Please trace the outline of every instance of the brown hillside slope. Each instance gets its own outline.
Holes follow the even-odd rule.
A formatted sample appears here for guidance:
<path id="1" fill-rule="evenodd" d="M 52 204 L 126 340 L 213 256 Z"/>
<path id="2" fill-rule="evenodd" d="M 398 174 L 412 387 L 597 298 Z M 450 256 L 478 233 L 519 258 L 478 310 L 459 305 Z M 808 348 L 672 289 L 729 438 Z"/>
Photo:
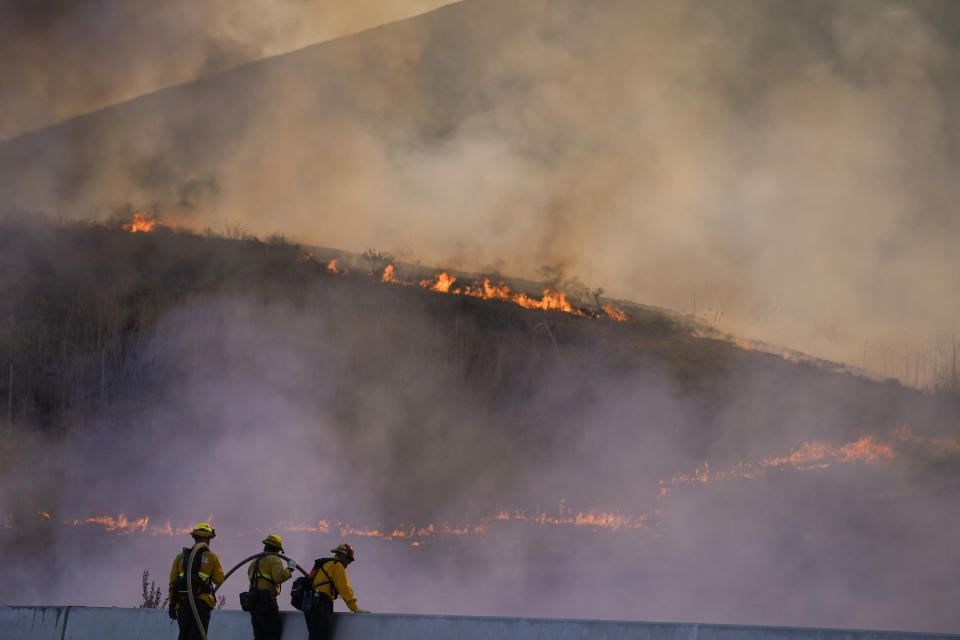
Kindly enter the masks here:
<path id="1" fill-rule="evenodd" d="M 12 408 L 1 403 L 12 389 L 0 378 L 0 415 L 14 417 L 2 438 L 2 548 L 17 580 L 0 597 L 11 604 L 53 598 L 103 604 L 124 602 L 124 567 L 134 586 L 144 566 L 160 567 L 179 542 L 161 530 L 165 521 L 180 526 L 210 512 L 223 535 L 217 541 L 224 558 L 240 558 L 251 539 L 233 532 L 279 530 L 293 549 L 313 549 L 319 536 L 355 538 L 367 555 L 363 597 L 405 611 L 672 619 L 937 630 L 953 624 L 955 499 L 960 421 L 956 398 L 924 394 L 696 337 L 666 316 L 628 322 L 582 317 L 388 283 L 362 273 L 334 275 L 291 243 L 163 231 L 137 234 L 93 225 L 52 226 L 31 220 L 4 225 L 0 237 L 0 372 L 13 364 Z M 105 529 L 95 518 L 122 514 L 162 531 Z M 591 579 L 571 585 L 560 577 L 571 562 L 590 565 Z M 79 571 L 101 586 L 80 597 L 70 576 Z M 477 601 L 477 589 L 499 591 L 505 579 L 526 595 L 517 603 L 514 589 Z M 898 586 L 909 582 L 922 598 L 904 603 Z M 328 533 L 317 531 L 318 521 L 334 523 Z"/>

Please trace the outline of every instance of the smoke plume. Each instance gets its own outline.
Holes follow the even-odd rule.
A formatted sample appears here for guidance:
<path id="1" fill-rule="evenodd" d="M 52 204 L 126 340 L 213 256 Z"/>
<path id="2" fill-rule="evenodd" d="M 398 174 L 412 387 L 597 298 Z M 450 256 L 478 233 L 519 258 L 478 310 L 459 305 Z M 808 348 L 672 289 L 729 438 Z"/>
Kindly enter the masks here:
<path id="1" fill-rule="evenodd" d="M 9 142 L 4 193 L 8 208 L 89 217 L 108 216 L 120 207 L 148 208 L 193 228 L 239 226 L 258 234 L 281 232 L 302 241 L 358 251 L 377 246 L 411 261 L 532 277 L 545 265 L 624 298 L 690 313 L 727 331 L 779 344 L 927 387 L 934 385 L 959 314 L 949 285 L 957 278 L 955 200 L 957 74 L 956 11 L 950 3 L 796 3 L 749 0 L 709 7 L 700 3 L 616 2 L 594 5 L 568 0 L 520 2 L 465 2 L 423 16 L 247 66 L 119 106 L 57 129 Z M 82 28 L 76 9 L 16 14 L 23 24 L 41 30 Z M 228 42 L 267 42 L 262 21 L 244 20 L 245 12 L 218 37 Z M 227 11 L 216 3 L 203 3 L 199 18 L 169 25 L 171 36 L 202 29 Z M 103 37 L 96 45 L 134 54 L 110 56 L 140 69 L 138 56 L 160 59 L 116 37 Z M 181 80 L 202 76 L 209 57 L 188 46 Z M 290 4 L 270 3 L 280 31 L 301 17 Z M 273 43 L 234 58 L 240 62 L 275 50 Z M 175 11 L 166 6 L 145 18 L 172 21 Z M 360 11 L 346 25 L 376 20 Z M 165 84 L 138 70 L 144 83 Z M 103 67 L 110 79 L 123 73 Z"/>
<path id="2" fill-rule="evenodd" d="M 958 319 L 957 201 L 958 9 L 950 2 L 736 0 L 724 3 L 551 0 L 471 0 L 335 41 L 276 54 L 390 19 L 372 9 L 334 15 L 321 35 L 303 22 L 305 6 L 286 2 L 169 4 L 131 10 L 114 3 L 45 3 L 9 11 L 0 56 L 15 72 L 1 91 L 0 198 L 4 211 L 103 221 L 148 209 L 172 225 L 286 234 L 300 242 L 352 251 L 383 249 L 408 262 L 535 278 L 543 269 L 606 289 L 606 295 L 675 310 L 726 331 L 781 344 L 928 388 L 945 369 Z M 946 631 L 956 629 L 956 406 L 949 400 L 770 360 L 737 360 L 706 380 L 625 340 L 613 349 L 564 340 L 554 318 L 506 328 L 463 312 L 443 314 L 400 289 L 319 285 L 290 297 L 238 287 L 182 300 L 127 355 L 137 381 L 65 439 L 4 439 L 0 512 L 40 536 L 53 555 L 14 564 L 8 602 L 134 605 L 144 566 L 164 585 L 170 560 L 188 538 L 182 531 L 118 533 L 83 519 L 121 512 L 179 529 L 211 517 L 220 534 L 213 545 L 227 565 L 256 551 L 265 532 L 282 531 L 289 552 L 305 565 L 344 539 L 355 542 L 361 559 L 349 569 L 362 606 L 378 611 L 673 620 Z M 464 352 L 470 330 L 487 336 L 488 352 Z M 11 525 L 0 530 L 15 546 L 36 542 Z M 590 513 L 621 516 L 621 527 L 591 524 Z M 112 106 L 40 131 L 31 129 L 108 104 Z M 886 448 L 872 458 L 851 453 L 858 444 Z M 54 585 L 33 578 L 56 573 Z"/>

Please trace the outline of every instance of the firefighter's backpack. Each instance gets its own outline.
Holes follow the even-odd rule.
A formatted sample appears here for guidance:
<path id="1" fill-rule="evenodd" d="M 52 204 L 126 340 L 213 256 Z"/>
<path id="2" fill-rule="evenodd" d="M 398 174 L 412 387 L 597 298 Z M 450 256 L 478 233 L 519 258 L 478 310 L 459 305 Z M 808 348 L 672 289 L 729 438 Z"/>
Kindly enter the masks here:
<path id="1" fill-rule="evenodd" d="M 209 582 L 202 579 L 199 575 L 199 570 L 202 564 L 203 556 L 205 550 L 199 549 L 194 555 L 193 564 L 191 568 L 191 583 L 193 590 L 195 596 L 212 593 Z M 174 583 L 174 593 L 180 598 L 187 598 L 187 579 L 186 570 L 192 549 L 184 547 L 182 555 L 182 573 Z"/>
<path id="2" fill-rule="evenodd" d="M 316 560 L 312 569 L 307 576 L 297 577 L 292 584 L 290 592 L 291 598 L 291 604 L 296 610 L 307 611 L 315 607 L 317 597 L 327 597 L 326 594 L 318 594 L 313 585 L 314 579 L 318 571 L 323 573 L 326 580 L 315 586 L 330 584 L 334 600 L 337 596 L 337 592 L 328 574 L 323 569 L 323 565 L 333 558 L 322 558 Z"/>

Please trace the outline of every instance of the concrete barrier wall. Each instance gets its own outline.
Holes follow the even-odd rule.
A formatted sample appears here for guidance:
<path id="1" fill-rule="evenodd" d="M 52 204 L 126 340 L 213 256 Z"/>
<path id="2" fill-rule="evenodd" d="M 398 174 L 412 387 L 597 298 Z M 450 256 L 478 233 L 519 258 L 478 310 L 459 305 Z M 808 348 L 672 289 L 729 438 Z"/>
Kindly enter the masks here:
<path id="1" fill-rule="evenodd" d="M 32 640 L 63 640 L 66 616 L 69 612 L 69 607 L 0 607 L 0 638 L 12 640 L 22 638 Z"/>
<path id="2" fill-rule="evenodd" d="M 379 639 L 404 640 L 437 639 L 476 640 L 875 640 L 960 640 L 960 635 L 897 632 L 676 623 L 665 623 L 422 615 L 337 613 L 335 640 L 366 640 Z M 168 618 L 166 610 L 80 607 L 0 607 L 0 639 L 9 640 L 174 640 L 178 633 L 176 623 Z M 252 637 L 249 615 L 240 611 L 213 611 L 208 636 L 210 640 L 242 639 Z M 283 640 L 307 640 L 307 634 L 302 614 L 284 612 Z"/>

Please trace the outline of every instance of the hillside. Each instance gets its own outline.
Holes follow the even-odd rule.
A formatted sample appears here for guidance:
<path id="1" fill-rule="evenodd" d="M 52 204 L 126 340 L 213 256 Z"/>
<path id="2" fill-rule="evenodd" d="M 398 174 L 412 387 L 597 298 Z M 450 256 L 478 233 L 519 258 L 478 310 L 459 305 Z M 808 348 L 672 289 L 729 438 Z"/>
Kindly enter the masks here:
<path id="1" fill-rule="evenodd" d="M 477 272 L 497 271 L 533 280 L 541 266 L 553 266 L 622 298 L 711 318 L 722 316 L 724 329 L 932 389 L 949 353 L 958 313 L 949 284 L 956 280 L 954 200 L 957 133 L 950 124 L 960 97 L 954 82 L 959 63 L 950 2 L 900 3 L 894 11 L 875 13 L 867 0 L 850 3 L 736 0 L 733 6 L 568 0 L 467 0 L 413 18 L 172 87 L 0 143 L 0 209 L 106 222 L 113 215 L 153 209 L 162 219 L 200 229 L 238 225 L 263 238 L 275 232 L 357 253 L 371 246 L 391 251 L 401 260 Z M 913 46 L 930 54 L 912 56 L 895 48 Z M 917 129 L 916 118 L 944 130 Z M 860 41 L 876 42 L 878 50 L 857 48 Z M 884 251 L 898 246 L 895 261 Z"/>
<path id="2" fill-rule="evenodd" d="M 879 383 L 850 374 L 800 364 L 782 356 L 744 348 L 731 340 L 699 336 L 707 329 L 680 315 L 632 303 L 619 303 L 629 318 L 621 323 L 607 317 L 596 305 L 574 306 L 574 313 L 525 309 L 501 300 L 431 291 L 427 286 L 404 286 L 387 282 L 359 256 L 324 248 L 307 249 L 280 236 L 264 240 L 251 236 L 230 238 L 160 227 L 152 233 L 129 233 L 119 225 L 75 224 L 59 225 L 26 219 L 3 223 L 2 244 L 4 341 L 0 351 L 3 362 L 13 367 L 16 380 L 10 405 L 2 410 L 21 424 L 57 429 L 77 411 L 86 416 L 97 403 L 138 380 L 128 377 L 145 366 L 128 360 L 164 317 L 198 296 L 233 296 L 294 304 L 310 300 L 320 315 L 326 298 L 346 297 L 375 320 L 384 340 L 401 344 L 412 304 L 436 326 L 434 358 L 458 360 L 463 385 L 485 390 L 485 402 L 520 403 L 524 390 L 563 362 L 565 369 L 601 370 L 628 378 L 647 368 L 664 372 L 677 394 L 702 396 L 705 408 L 724 402 L 725 384 L 732 376 L 760 374 L 775 389 L 815 384 L 829 387 L 833 377 L 858 390 L 849 417 L 866 415 L 887 416 L 870 422 L 893 430 L 901 425 L 900 416 L 921 405 L 951 402 L 948 396 L 930 398 L 892 382 Z M 547 285 L 514 279 L 449 271 L 465 281 L 481 282 L 484 277 L 534 296 Z M 443 270 L 402 264 L 395 277 L 415 284 Z M 858 421 L 845 418 L 825 430 L 841 429 Z M 340 262 L 340 273 L 327 267 L 331 259 Z"/>
<path id="3" fill-rule="evenodd" d="M 396 610 L 561 615 L 549 602 L 561 557 L 585 558 L 600 543 L 606 568 L 597 578 L 649 588 L 648 579 L 666 579 L 705 607 L 699 615 L 665 594 L 651 599 L 661 614 L 618 598 L 576 610 L 585 617 L 680 618 L 872 626 L 857 614 L 824 613 L 808 596 L 827 580 L 849 598 L 861 575 L 897 547 L 883 570 L 896 577 L 906 556 L 913 570 L 946 578 L 927 552 L 952 553 L 952 536 L 936 534 L 913 517 L 889 519 L 890 509 L 925 513 L 955 496 L 960 411 L 955 396 L 931 395 L 738 347 L 731 342 L 694 336 L 688 324 L 650 310 L 626 321 L 525 308 L 506 302 L 387 282 L 362 270 L 333 273 L 307 250 L 282 238 L 226 237 L 162 229 L 143 234 L 95 224 L 53 224 L 25 219 L 4 222 L 0 238 L 3 371 L 2 413 L 12 419 L 3 442 L 4 548 L 31 551 L 19 595 L 5 594 L 7 602 L 31 602 L 33 576 L 52 569 L 50 549 L 88 549 L 107 532 L 128 573 L 175 542 L 155 544 L 166 527 L 212 511 L 221 530 L 273 528 L 301 547 L 329 517 L 380 559 L 366 578 L 368 594 L 386 599 L 408 562 L 418 563 L 437 607 L 392 599 Z M 782 562 L 805 562 L 804 578 L 763 590 L 807 603 L 794 615 L 770 605 L 761 616 L 743 601 L 762 597 L 754 581 L 742 582 L 719 598 L 695 591 L 692 572 L 711 556 L 710 584 L 730 574 L 733 562 L 764 571 L 773 554 Z M 447 599 L 468 585 L 493 579 L 475 564 L 494 549 L 512 559 L 531 598 L 524 604 L 498 600 L 477 609 Z M 97 575 L 102 591 L 81 601 L 102 604 L 129 579 L 98 569 L 99 553 L 71 570 Z M 940 628 L 948 617 L 923 622 L 908 608 L 872 624 L 885 627 L 904 619 L 912 629 Z M 242 553 L 243 536 L 220 543 L 227 555 Z M 852 544 L 864 550 L 837 566 L 837 555 Z M 741 549 L 727 560 L 716 555 L 718 543 Z M 206 498 L 181 502 L 199 482 Z M 797 526 L 820 532 L 797 544 Z M 946 513 L 939 510 L 937 531 L 950 532 Z M 305 484 L 290 474 L 299 463 Z"/>

